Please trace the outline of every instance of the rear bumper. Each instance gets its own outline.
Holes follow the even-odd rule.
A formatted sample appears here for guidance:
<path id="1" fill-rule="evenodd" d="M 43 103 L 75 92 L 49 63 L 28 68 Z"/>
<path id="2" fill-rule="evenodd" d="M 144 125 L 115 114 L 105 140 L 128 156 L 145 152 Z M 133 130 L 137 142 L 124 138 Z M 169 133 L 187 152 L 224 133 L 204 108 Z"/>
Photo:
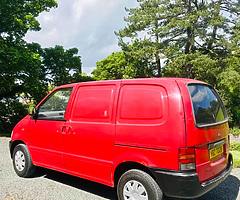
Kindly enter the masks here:
<path id="1" fill-rule="evenodd" d="M 229 155 L 228 164 L 225 170 L 220 174 L 212 179 L 205 182 L 201 183 L 199 181 L 197 173 L 187 173 L 175 172 L 163 171 L 156 169 L 150 169 L 155 177 L 158 183 L 166 196 L 173 197 L 182 198 L 186 198 L 190 199 L 199 197 L 211 190 L 217 186 L 225 180 L 231 172 L 233 163 L 232 155 L 230 153 Z"/>

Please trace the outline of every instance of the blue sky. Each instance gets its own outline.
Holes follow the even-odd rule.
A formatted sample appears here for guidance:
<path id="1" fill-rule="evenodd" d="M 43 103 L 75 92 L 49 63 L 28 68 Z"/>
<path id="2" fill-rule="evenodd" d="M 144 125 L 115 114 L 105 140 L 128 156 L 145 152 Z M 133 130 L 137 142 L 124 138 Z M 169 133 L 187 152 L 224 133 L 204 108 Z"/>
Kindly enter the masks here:
<path id="1" fill-rule="evenodd" d="M 123 18 L 127 15 L 125 7 L 129 8 L 137 6 L 137 0 L 58 0 L 58 8 L 50 10 L 50 12 L 42 12 L 38 18 L 41 25 L 41 31 L 37 32 L 28 32 L 25 38 L 28 42 L 35 42 L 39 43 L 44 47 L 52 47 L 56 45 L 62 45 L 66 48 L 78 47 L 79 51 L 79 54 L 82 58 L 83 67 L 82 68 L 83 72 L 90 73 L 96 65 L 96 62 L 104 58 L 113 52 L 119 50 L 117 38 L 113 32 L 116 31 L 125 26 Z"/>

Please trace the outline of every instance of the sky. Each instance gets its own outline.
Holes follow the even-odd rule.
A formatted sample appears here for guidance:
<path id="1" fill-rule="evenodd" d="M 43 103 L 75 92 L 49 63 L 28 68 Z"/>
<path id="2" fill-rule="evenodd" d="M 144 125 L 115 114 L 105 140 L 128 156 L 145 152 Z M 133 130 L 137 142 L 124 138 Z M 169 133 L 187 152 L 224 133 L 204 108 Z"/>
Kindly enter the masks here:
<path id="1" fill-rule="evenodd" d="M 25 38 L 28 42 L 37 42 L 43 47 L 53 47 L 56 45 L 61 45 L 68 49 L 75 47 L 79 49 L 79 55 L 81 56 L 82 64 L 82 71 L 89 75 L 96 65 L 96 62 L 110 55 L 113 51 L 117 51 L 119 50 L 117 38 L 113 31 L 117 31 L 125 25 L 124 18 L 127 14 L 125 7 L 129 8 L 137 6 L 137 0 L 58 0 L 58 7 L 49 11 L 51 12 L 42 12 L 38 18 L 41 26 L 41 30 L 37 32 L 28 32 Z"/>

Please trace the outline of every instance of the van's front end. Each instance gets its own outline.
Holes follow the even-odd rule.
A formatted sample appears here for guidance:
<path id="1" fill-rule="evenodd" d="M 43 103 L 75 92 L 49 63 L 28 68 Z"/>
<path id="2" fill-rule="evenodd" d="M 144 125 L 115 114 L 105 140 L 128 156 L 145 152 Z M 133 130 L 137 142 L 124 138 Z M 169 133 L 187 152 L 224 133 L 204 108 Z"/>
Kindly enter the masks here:
<path id="1" fill-rule="evenodd" d="M 185 120 L 186 134 L 185 145 L 179 148 L 179 172 L 160 171 L 153 171 L 158 180 L 164 192 L 167 196 L 183 198 L 195 198 L 201 196 L 217 186 L 225 180 L 231 172 L 233 161 L 232 156 L 229 152 L 229 131 L 227 114 L 222 101 L 216 91 L 209 85 L 203 82 L 186 79 L 176 79 L 182 96 L 182 100 L 185 113 Z"/>

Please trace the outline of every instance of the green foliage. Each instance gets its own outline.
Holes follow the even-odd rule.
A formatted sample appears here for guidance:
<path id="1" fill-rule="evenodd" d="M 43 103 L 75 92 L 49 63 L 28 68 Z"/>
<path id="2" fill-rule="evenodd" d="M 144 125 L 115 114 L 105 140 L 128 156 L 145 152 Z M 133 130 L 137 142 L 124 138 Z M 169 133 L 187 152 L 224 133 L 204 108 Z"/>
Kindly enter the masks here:
<path id="1" fill-rule="evenodd" d="M 127 26 L 123 29 L 116 33 L 119 38 L 119 43 L 123 50 L 126 51 L 127 60 L 131 60 L 134 64 L 138 63 L 137 65 L 133 65 L 133 67 L 138 68 L 143 68 L 148 65 L 155 69 L 152 70 L 158 72 L 153 74 L 161 77 L 161 65 L 160 58 L 159 54 L 161 53 L 160 43 L 158 31 L 159 25 L 157 18 L 158 18 L 158 1 L 154 0 L 150 0 L 148 1 L 139 1 L 139 7 L 130 9 L 127 9 L 128 15 L 125 19 Z M 136 72 L 140 71 L 140 74 L 146 69 L 134 69 L 134 70 L 137 76 L 143 76 L 136 73 Z M 131 42 L 132 47 L 129 42 L 124 41 L 125 38 L 129 38 Z M 126 47 L 130 45 L 130 48 Z"/>
<path id="2" fill-rule="evenodd" d="M 12 126 L 15 124 L 22 118 L 27 114 L 27 107 L 25 106 L 16 99 L 8 98 L 4 99 L 1 99 L 0 104 L 0 109 L 1 113 L 0 118 L 0 133 L 10 133 L 12 129 Z"/>
<path id="3" fill-rule="evenodd" d="M 81 67 L 82 65 L 80 56 L 76 55 L 78 54 L 78 49 L 76 48 L 69 49 L 65 50 L 62 46 L 56 46 L 53 48 L 45 48 L 42 53 L 43 61 L 42 60 L 44 71 L 46 76 L 45 77 L 49 83 L 56 86 L 68 83 L 75 82 L 75 80 L 79 80 L 81 77 Z"/>
<path id="4" fill-rule="evenodd" d="M 132 77 L 171 76 L 198 79 L 209 83 L 217 89 L 223 99 L 229 113 L 231 126 L 239 126 L 240 120 L 240 93 L 239 86 L 240 72 L 239 68 L 240 64 L 239 58 L 240 52 L 240 2 L 237 0 L 221 1 L 223 0 L 209 1 L 193 0 L 180 1 L 158 0 L 138 0 L 139 5 L 135 8 L 127 9 L 128 16 L 125 18 L 126 26 L 116 33 L 119 39 L 119 44 L 123 51 L 128 66 L 131 66 Z M 107 75 L 111 77 L 111 73 Z M 165 65 L 161 66 L 162 62 Z"/>
<path id="5" fill-rule="evenodd" d="M 240 151 L 231 151 L 231 152 L 233 155 L 233 167 L 236 168 L 240 168 Z"/>
<path id="6" fill-rule="evenodd" d="M 166 68 L 164 68 L 164 72 L 165 76 L 185 77 L 194 79 L 203 80 L 214 86 L 216 86 L 217 78 L 216 74 L 217 74 L 221 72 L 221 68 L 219 66 L 219 60 L 211 58 L 210 56 L 206 54 L 206 55 L 200 53 L 200 52 L 196 52 L 194 53 L 186 54 L 182 54 L 180 55 L 174 59 L 169 61 Z"/>
<path id="7" fill-rule="evenodd" d="M 41 66 L 41 58 L 37 50 L 42 48 L 36 44 L 27 44 L 22 38 L 24 37 L 28 30 L 41 30 L 36 17 L 43 11 L 47 11 L 51 8 L 57 6 L 56 0 L 1 0 L 0 4 L 0 78 L 0 132 L 11 132 L 12 127 L 23 117 L 27 114 L 27 107 L 19 102 L 25 98 L 33 98 L 38 101 L 45 93 L 48 84 L 44 80 L 44 75 Z M 25 97 L 22 96 L 23 93 Z"/>
<path id="8" fill-rule="evenodd" d="M 163 55 L 167 61 L 167 63 L 171 63 L 183 58 L 184 54 L 194 54 L 196 53 L 206 55 L 206 60 L 203 56 L 200 61 L 204 63 L 210 63 L 220 58 L 225 58 L 228 54 L 229 38 L 233 34 L 234 24 L 236 24 L 240 13 L 240 3 L 236 0 L 224 1 L 220 0 L 212 1 L 194 1 L 190 0 L 184 1 L 154 0 L 139 0 L 139 6 L 131 9 L 127 9 L 128 15 L 125 19 L 127 23 L 126 27 L 121 30 L 117 33 L 121 46 L 124 51 L 124 46 L 132 44 L 137 41 L 146 43 L 145 49 L 149 49 L 144 53 L 149 54 L 147 63 L 151 64 L 158 69 L 157 75 L 161 76 L 161 68 L 160 55 Z M 194 76 L 191 69 L 187 68 L 194 68 L 193 64 L 184 62 L 184 66 L 181 65 L 175 68 L 180 77 L 181 76 L 188 77 Z M 135 52 L 142 51 L 142 46 L 135 50 Z M 240 38 L 236 34 L 236 39 Z M 171 64 L 169 68 L 173 68 Z M 179 73 L 183 70 L 183 74 Z M 185 70 L 180 69 L 185 67 Z"/>
<path id="9" fill-rule="evenodd" d="M 33 96 L 37 99 L 44 94 L 45 86 L 43 82 L 41 81 L 42 77 L 42 73 L 39 67 L 41 64 L 40 57 L 35 54 L 32 50 L 28 48 L 28 44 L 23 42 L 15 43 L 10 42 L 0 39 L 0 70 L 1 68 L 0 74 L 1 78 L 0 83 L 0 99 L 5 98 L 11 98 L 25 91 L 28 91 L 27 95 Z"/>
<path id="10" fill-rule="evenodd" d="M 78 74 L 77 77 L 73 77 L 74 82 L 85 82 L 90 81 L 94 81 L 96 80 L 92 77 L 87 75 L 88 74 L 82 73 L 81 73 L 80 77 Z"/>
<path id="11" fill-rule="evenodd" d="M 140 78 L 158 76 L 158 72 L 160 73 L 157 69 L 157 65 L 155 61 L 150 59 L 155 52 L 155 48 L 151 46 L 150 42 L 147 40 L 141 40 L 135 39 L 131 45 L 127 45 L 122 42 L 121 45 L 125 59 L 127 63 L 128 68 L 126 69 L 125 73 L 127 77 L 131 77 Z"/>
<path id="12" fill-rule="evenodd" d="M 124 52 L 115 52 L 117 53 L 112 53 L 111 55 L 104 59 L 98 62 L 97 61 L 96 68 L 92 73 L 94 78 L 97 80 L 101 80 L 116 79 L 128 78 L 129 71 L 127 74 L 127 62 L 123 53 Z"/>
<path id="13" fill-rule="evenodd" d="M 232 142 L 230 146 L 230 151 L 239 151 L 240 153 L 240 143 L 238 142 Z"/>
<path id="14" fill-rule="evenodd" d="M 28 30 L 36 30 L 34 31 L 40 30 L 40 25 L 36 18 L 41 12 L 45 11 L 49 11 L 49 9 L 57 6 L 57 4 L 55 0 L 1 0 L 0 3 L 0 28 L 0 37 L 3 38 L 17 39 L 18 40 L 25 36 Z"/>
<path id="15" fill-rule="evenodd" d="M 238 137 L 236 136 L 240 136 L 240 128 L 236 127 L 234 127 L 230 129 L 230 132 L 232 135 Z M 239 152 L 240 150 L 240 142 L 239 144 Z"/>
<path id="16" fill-rule="evenodd" d="M 41 12 L 49 10 L 57 6 L 56 0 L 0 0 L 0 78 L 0 132 L 11 132 L 11 128 L 23 117 L 27 114 L 27 105 L 30 109 L 47 94 L 49 85 L 53 86 L 75 82 L 81 80 L 86 81 L 90 79 L 89 77 L 81 75 L 81 60 L 78 55 L 78 50 L 75 48 L 65 50 L 62 46 L 56 46 L 53 48 L 47 48 L 43 49 L 39 44 L 34 43 L 30 44 L 26 43 L 23 39 L 28 30 L 32 30 L 36 31 L 40 30 L 40 25 L 37 18 Z"/>
<path id="17" fill-rule="evenodd" d="M 220 92 L 225 100 L 225 104 L 227 107 L 229 111 L 232 126 L 239 126 L 240 120 L 240 106 L 239 108 L 240 102 L 240 89 L 239 91 L 240 85 L 240 68 L 239 70 L 240 62 L 240 57 L 233 56 L 229 56 L 229 58 L 225 59 L 226 66 L 227 66 L 225 70 L 221 72 L 218 76 L 218 80 L 217 84 Z"/>

